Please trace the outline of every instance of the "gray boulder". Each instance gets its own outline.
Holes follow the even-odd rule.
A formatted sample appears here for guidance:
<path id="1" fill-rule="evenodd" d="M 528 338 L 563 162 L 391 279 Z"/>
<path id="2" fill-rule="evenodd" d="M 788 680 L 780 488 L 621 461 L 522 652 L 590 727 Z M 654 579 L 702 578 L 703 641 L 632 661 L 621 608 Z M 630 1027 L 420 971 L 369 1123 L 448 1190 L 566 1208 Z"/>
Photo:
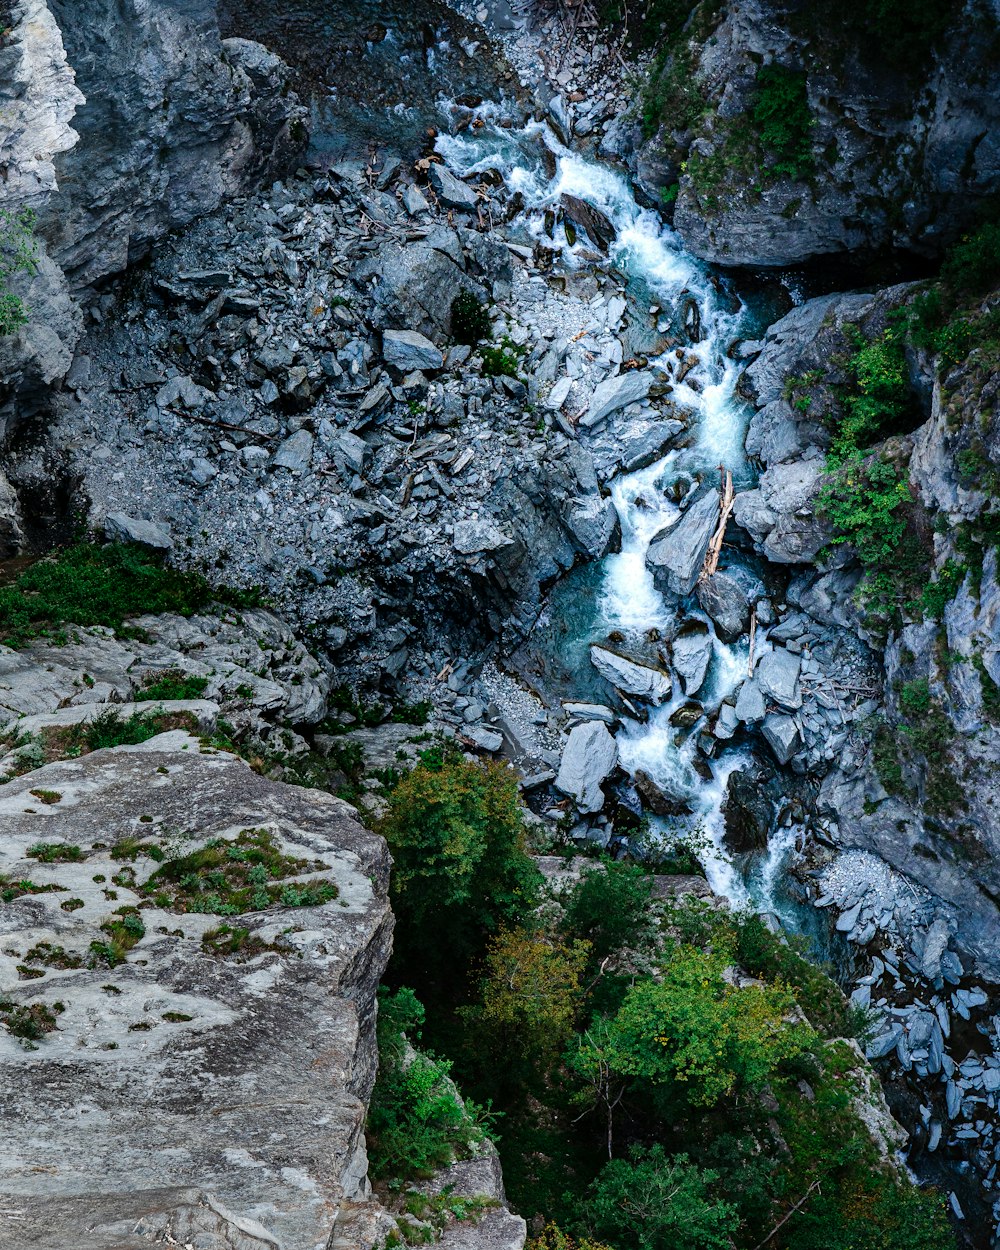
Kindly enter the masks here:
<path id="1" fill-rule="evenodd" d="M 605 797 L 600 787 L 616 767 L 619 751 L 614 739 L 602 721 L 591 721 L 575 727 L 571 732 L 563 753 L 558 774 L 554 784 L 559 791 L 571 798 L 581 814 L 596 814 L 604 807 Z"/>
<path id="2" fill-rule="evenodd" d="M 137 544 L 153 550 L 164 551 L 172 550 L 174 544 L 168 528 L 164 525 L 133 517 L 121 512 L 109 513 L 105 520 L 105 534 L 109 540 Z"/>
<path id="3" fill-rule="evenodd" d="M 607 419 L 612 413 L 633 403 L 647 398 L 654 378 L 652 371 L 645 370 L 626 372 L 607 379 L 598 385 L 594 390 L 588 410 L 580 419 L 580 424 L 589 429 Z"/>
<path id="4" fill-rule="evenodd" d="M 804 745 L 797 721 L 793 717 L 776 713 L 770 713 L 765 716 L 762 727 L 763 735 L 771 747 L 779 763 L 787 764 L 792 757 Z"/>
<path id="5" fill-rule="evenodd" d="M 309 469 L 312 457 L 314 438 L 309 431 L 302 429 L 293 434 L 280 444 L 272 460 L 273 467 L 287 469 L 301 475 Z"/>
<path id="6" fill-rule="evenodd" d="M 751 774 L 739 769 L 730 774 L 723 806 L 726 845 L 732 850 L 741 853 L 766 849 L 773 811 L 773 805 L 764 788 Z"/>
<path id="7" fill-rule="evenodd" d="M 614 241 L 617 234 L 615 227 L 608 217 L 600 210 L 578 197 L 564 192 L 560 201 L 563 212 L 564 219 L 577 229 L 582 230 L 597 247 L 606 252 Z"/>
<path id="8" fill-rule="evenodd" d="M 795 710 L 802 706 L 802 697 L 799 685 L 799 677 L 801 669 L 801 658 L 783 648 L 777 648 L 762 657 L 758 664 L 755 676 L 763 697 L 771 700 L 790 710 Z"/>
<path id="9" fill-rule="evenodd" d="M 383 356 L 387 364 L 397 369 L 402 373 L 408 373 L 415 370 L 437 370 L 443 367 L 444 359 L 442 352 L 428 339 L 417 331 L 409 330 L 386 330 L 383 335 Z"/>
<path id="10" fill-rule="evenodd" d="M 477 212 L 478 198 L 475 192 L 442 164 L 435 163 L 430 166 L 429 176 L 430 182 L 441 203 L 446 207 L 468 212 Z"/>
<path id="11" fill-rule="evenodd" d="M 764 717 L 766 709 L 764 700 L 757 682 L 753 679 L 749 679 L 742 684 L 735 707 L 736 716 L 739 721 L 747 723 L 760 720 Z"/>
<path id="12" fill-rule="evenodd" d="M 728 643 L 734 642 L 747 630 L 749 623 L 749 608 L 746 596 L 739 582 L 727 572 L 717 572 L 709 577 L 698 581 L 696 588 L 696 594 L 699 605 L 712 620 L 721 639 Z"/>
<path id="13" fill-rule="evenodd" d="M 673 665 L 680 677 L 685 695 L 691 696 L 698 692 L 704 681 L 713 653 L 713 639 L 708 627 L 698 620 L 687 624 L 675 639 L 672 648 Z"/>
<path id="14" fill-rule="evenodd" d="M 595 645 L 590 648 L 591 661 L 600 674 L 613 686 L 622 693 L 638 697 L 655 705 L 659 704 L 670 695 L 672 687 L 670 674 L 660 669 L 631 660 L 603 646 Z"/>
<path id="15" fill-rule="evenodd" d="M 713 490 L 694 503 L 677 522 L 650 546 L 646 557 L 658 588 L 682 596 L 687 596 L 693 591 L 704 563 L 710 541 L 719 521 L 719 493 Z"/>

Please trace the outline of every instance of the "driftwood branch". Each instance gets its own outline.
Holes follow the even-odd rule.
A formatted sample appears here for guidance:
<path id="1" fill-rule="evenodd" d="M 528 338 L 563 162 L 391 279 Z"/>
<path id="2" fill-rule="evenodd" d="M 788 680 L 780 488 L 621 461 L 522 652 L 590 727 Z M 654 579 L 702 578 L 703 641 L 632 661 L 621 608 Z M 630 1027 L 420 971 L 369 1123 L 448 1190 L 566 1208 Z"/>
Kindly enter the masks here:
<path id="1" fill-rule="evenodd" d="M 720 465 L 721 483 L 720 517 L 718 526 L 710 542 L 699 580 L 705 581 L 717 571 L 729 517 L 734 504 L 734 490 L 731 472 Z"/>

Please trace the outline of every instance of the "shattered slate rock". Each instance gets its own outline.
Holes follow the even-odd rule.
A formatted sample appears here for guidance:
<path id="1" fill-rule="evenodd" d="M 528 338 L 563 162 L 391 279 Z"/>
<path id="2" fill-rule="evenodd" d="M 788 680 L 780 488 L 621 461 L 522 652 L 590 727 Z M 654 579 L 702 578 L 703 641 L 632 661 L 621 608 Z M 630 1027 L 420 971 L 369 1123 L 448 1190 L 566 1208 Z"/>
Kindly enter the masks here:
<path id="1" fill-rule="evenodd" d="M 749 608 L 745 593 L 737 580 L 728 573 L 717 572 L 697 583 L 696 592 L 699 605 L 712 620 L 721 639 L 728 644 L 734 642 L 747 630 L 749 623 Z"/>
<path id="2" fill-rule="evenodd" d="M 170 551 L 174 544 L 168 526 L 133 517 L 121 512 L 112 512 L 105 518 L 105 534 L 109 540 L 136 544 L 158 551 Z"/>
<path id="3" fill-rule="evenodd" d="M 592 428 L 620 409 L 648 397 L 653 379 L 653 374 L 649 371 L 631 371 L 611 377 L 598 385 L 594 390 L 588 410 L 580 419 L 580 424 L 586 428 Z"/>
<path id="4" fill-rule="evenodd" d="M 804 745 L 797 722 L 793 717 L 776 713 L 769 713 L 765 716 L 762 726 L 763 735 L 771 747 L 779 763 L 787 764 L 792 757 Z"/>
<path id="5" fill-rule="evenodd" d="M 693 621 L 686 626 L 673 642 L 672 653 L 673 664 L 680 678 L 685 694 L 689 696 L 694 695 L 701 687 L 705 679 L 713 653 L 713 638 L 708 628 L 703 622 Z"/>
<path id="6" fill-rule="evenodd" d="M 383 335 L 383 355 L 386 362 L 404 374 L 416 370 L 439 370 L 445 361 L 442 352 L 427 338 L 418 332 L 410 330 L 386 330 Z"/>
<path id="7" fill-rule="evenodd" d="M 475 212 L 478 205 L 478 199 L 474 191 L 442 165 L 435 163 L 430 166 L 429 177 L 432 186 L 442 204 L 447 207 L 469 212 Z"/>
<path id="8" fill-rule="evenodd" d="M 799 677 L 801 669 L 801 658 L 786 649 L 779 647 L 763 656 L 758 664 L 755 676 L 762 695 L 767 700 L 771 700 L 790 710 L 796 710 L 802 706 L 802 697 L 799 685 Z"/>

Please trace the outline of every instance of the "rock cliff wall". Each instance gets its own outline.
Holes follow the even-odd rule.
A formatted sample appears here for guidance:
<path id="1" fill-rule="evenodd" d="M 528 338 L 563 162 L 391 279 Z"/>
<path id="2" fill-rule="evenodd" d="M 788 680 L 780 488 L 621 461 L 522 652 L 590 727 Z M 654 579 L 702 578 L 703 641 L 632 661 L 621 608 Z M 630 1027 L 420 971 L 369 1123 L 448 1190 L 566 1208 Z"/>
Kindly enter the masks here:
<path id="1" fill-rule="evenodd" d="M 0 435 L 45 399 L 47 388 L 66 376 L 82 326 L 81 303 L 92 306 L 94 285 L 143 257 L 154 241 L 216 207 L 236 190 L 284 165 L 305 137 L 302 112 L 288 89 L 287 71 L 276 56 L 245 40 L 221 40 L 211 0 L 68 3 L 22 0 L 12 9 L 12 24 L 0 53 L 0 81 L 5 99 L 4 184 L 0 207 L 14 211 L 28 205 L 38 214 L 38 271 L 19 275 L 14 285 L 31 314 L 21 333 L 0 340 Z"/>
<path id="2" fill-rule="evenodd" d="M 934 253 L 970 223 L 999 186 L 997 12 L 991 0 L 975 0 L 911 11 L 912 6 L 881 6 L 881 19 L 855 5 L 804 4 L 781 0 L 736 0 L 724 8 L 710 3 L 697 4 L 685 29 L 660 45 L 650 83 L 635 112 L 644 114 L 642 128 L 618 127 L 610 145 L 621 150 L 633 144 L 632 162 L 653 196 L 664 190 L 676 201 L 675 224 L 693 253 L 722 264 L 784 266 L 829 253 L 888 248 Z"/>

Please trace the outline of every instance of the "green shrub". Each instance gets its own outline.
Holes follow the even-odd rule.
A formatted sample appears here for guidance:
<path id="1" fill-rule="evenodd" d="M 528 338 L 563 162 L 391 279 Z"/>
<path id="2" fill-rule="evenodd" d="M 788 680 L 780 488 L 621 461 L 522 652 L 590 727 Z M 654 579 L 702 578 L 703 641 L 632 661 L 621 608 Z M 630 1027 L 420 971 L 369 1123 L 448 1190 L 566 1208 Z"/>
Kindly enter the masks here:
<path id="1" fill-rule="evenodd" d="M 488 307 L 471 292 L 463 289 L 454 299 L 451 306 L 451 333 L 457 343 L 475 347 L 480 341 L 492 338 L 492 327 Z"/>
<path id="2" fill-rule="evenodd" d="M 418 987 L 424 994 L 428 970 L 445 964 L 453 975 L 456 967 L 481 954 L 489 936 L 505 925 L 515 925 L 532 905 L 539 891 L 540 875 L 525 849 L 518 788 L 512 773 L 498 764 L 471 763 L 456 753 L 425 751 L 422 762 L 403 777 L 388 797 L 388 808 L 377 828 L 387 841 L 395 862 L 390 888 L 397 921 L 397 951 L 409 978 L 419 976 Z"/>
<path id="3" fill-rule="evenodd" d="M 9 289 L 9 282 L 19 271 L 34 275 L 38 268 L 38 246 L 34 235 L 35 217 L 31 208 L 22 208 L 18 210 L 0 209 L 0 336 L 7 336 L 15 333 L 28 322 L 28 312 L 22 300 Z"/>
<path id="4" fill-rule="evenodd" d="M 409 1053 L 406 1034 L 418 1038 L 425 1012 L 411 989 L 404 988 L 391 995 L 384 988 L 379 990 L 379 1016 L 378 1027 L 379 1073 L 369 1107 L 367 1130 L 371 1176 L 376 1179 L 424 1177 L 466 1153 L 487 1136 L 480 1109 L 462 1100 L 449 1077 L 451 1063 L 420 1052 Z"/>
<path id="5" fill-rule="evenodd" d="M 507 376 L 516 377 L 526 350 L 525 346 L 516 344 L 509 336 L 504 335 L 499 345 L 483 348 L 481 352 L 483 363 L 482 371 L 485 376 L 492 377 Z"/>
<path id="6" fill-rule="evenodd" d="M 834 529 L 833 545 L 850 543 L 865 569 L 878 569 L 892 562 L 903 541 L 907 523 L 902 510 L 911 502 L 907 476 L 889 462 L 876 457 L 866 461 L 855 455 L 840 465 L 824 484 L 817 505 L 817 513 L 830 522 Z"/>
<path id="7" fill-rule="evenodd" d="M 653 885 L 652 877 L 637 865 L 605 859 L 599 866 L 588 867 L 564 899 L 563 927 L 570 937 L 590 943 L 593 958 L 599 962 L 608 955 L 627 947 L 639 949 L 649 945 L 655 934 L 655 928 L 648 911 Z"/>
<path id="8" fill-rule="evenodd" d="M 183 673 L 178 670 L 169 670 L 158 677 L 149 677 L 143 687 L 134 694 L 134 701 L 194 700 L 199 699 L 204 693 L 208 684 L 208 678 Z"/>
<path id="9" fill-rule="evenodd" d="M 757 74 L 755 97 L 752 110 L 752 119 L 762 147 L 774 159 L 769 169 L 776 175 L 799 181 L 811 175 L 815 166 L 812 150 L 811 137 L 814 122 L 808 103 L 805 73 L 773 64 L 760 68 Z"/>
<path id="10" fill-rule="evenodd" d="M 607 1164 L 591 1187 L 585 1210 L 586 1219 L 596 1234 L 606 1238 L 614 1246 L 626 1246 L 633 1250 L 676 1250 L 682 1246 L 689 1250 L 731 1250 L 740 1222 L 736 1207 L 713 1192 L 720 1178 L 717 1172 L 699 1169 L 683 1154 L 669 1159 L 661 1145 L 655 1145 L 647 1150 L 633 1148 L 629 1160 L 615 1159 Z"/>
<path id="11" fill-rule="evenodd" d="M 69 729 L 65 735 L 69 746 L 85 746 L 88 751 L 95 751 L 125 745 L 137 745 L 149 740 L 162 731 L 161 719 L 153 713 L 135 713 L 125 719 L 114 707 L 110 707 L 90 720 Z"/>
<path id="12" fill-rule="evenodd" d="M 120 631 L 128 617 L 169 612 L 190 616 L 218 601 L 247 607 L 260 602 L 259 592 L 244 592 L 214 588 L 200 575 L 168 567 L 161 558 L 137 546 L 121 544 L 102 546 L 79 543 L 56 552 L 19 573 L 12 582 L 0 588 L 0 640 L 7 646 L 20 647 L 36 637 L 59 635 L 67 625 L 107 626 Z"/>

